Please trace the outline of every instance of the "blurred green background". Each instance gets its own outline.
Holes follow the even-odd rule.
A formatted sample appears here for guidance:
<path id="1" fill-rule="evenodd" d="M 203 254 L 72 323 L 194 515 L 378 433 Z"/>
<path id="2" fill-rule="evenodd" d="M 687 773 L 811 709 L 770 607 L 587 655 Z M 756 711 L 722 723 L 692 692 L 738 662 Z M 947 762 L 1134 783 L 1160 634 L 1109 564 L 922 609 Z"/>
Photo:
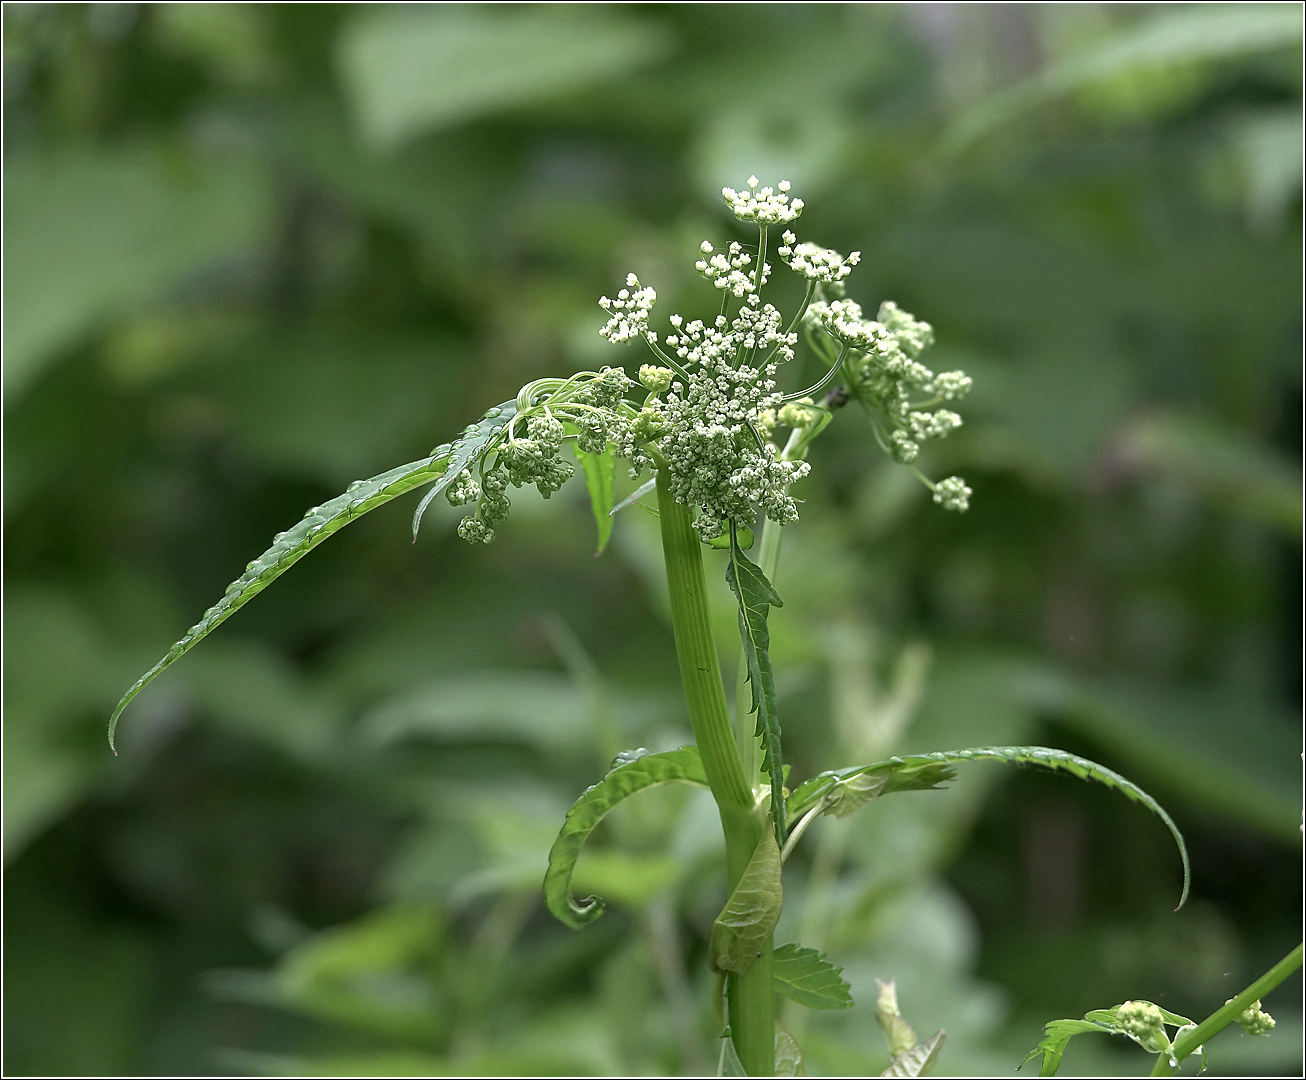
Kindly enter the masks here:
<path id="1" fill-rule="evenodd" d="M 579 884 L 614 901 L 604 920 L 577 934 L 550 920 L 539 895 L 546 851 L 568 805 L 620 749 L 687 742 L 652 516 L 626 511 L 601 559 L 578 482 L 547 503 L 523 492 L 498 543 L 471 551 L 438 507 L 413 547 L 405 498 L 353 525 L 242 612 L 132 705 L 111 757 L 104 727 L 114 701 L 283 528 L 354 480 L 420 457 L 530 378 L 645 358 L 601 342 L 598 299 L 632 270 L 659 290 L 661 315 L 714 302 L 691 268 L 698 241 L 736 236 L 715 195 L 723 184 L 788 178 L 808 204 L 800 236 L 865 255 L 849 293 L 869 309 L 891 298 L 937 328 L 932 368 L 964 367 L 976 380 L 962 431 L 930 450 L 928 474 L 963 473 L 976 492 L 965 517 L 942 513 L 847 409 L 818 444 L 777 583 L 787 605 L 771 619 L 787 751 L 797 777 L 898 752 L 1035 741 L 1089 755 L 1140 782 L 1172 811 L 1193 850 L 1193 900 L 1176 915 L 1179 864 L 1163 827 L 1133 803 L 1070 779 L 975 764 L 945 793 L 899 795 L 847 822 L 822 821 L 790 866 L 780 938 L 825 947 L 854 984 L 854 1011 L 786 1016 L 813 1075 L 876 1074 L 889 1060 L 872 1017 L 874 978 L 897 978 L 903 1011 L 921 1033 L 948 1028 L 940 1074 L 1009 1074 L 1049 1020 L 1141 997 L 1200 1018 L 1297 943 L 1301 917 L 1301 5 L 649 5 L 465 6 L 6 4 L 4 8 L 4 1067 L 6 1074 L 680 1074 L 714 1066 L 705 936 L 724 897 L 719 830 L 707 795 L 652 791 L 615 812 L 581 863 Z M 1287 984 L 1266 1002 L 1280 1024 L 1267 1040 L 1226 1031 L 1209 1046 L 1213 1073 L 1301 1075 L 1301 991 Z M 1150 1060 L 1136 1046 L 1073 1041 L 1064 1073 L 1139 1075 Z M 719 588 L 723 662 L 735 664 L 729 597 Z"/>

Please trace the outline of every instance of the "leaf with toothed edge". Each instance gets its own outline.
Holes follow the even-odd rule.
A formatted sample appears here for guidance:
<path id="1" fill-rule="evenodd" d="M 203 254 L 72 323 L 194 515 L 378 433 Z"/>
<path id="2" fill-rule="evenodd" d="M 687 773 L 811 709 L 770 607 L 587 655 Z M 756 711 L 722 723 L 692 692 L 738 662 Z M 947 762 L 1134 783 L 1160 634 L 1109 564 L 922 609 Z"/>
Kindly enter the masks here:
<path id="1" fill-rule="evenodd" d="M 467 466 L 482 457 L 493 439 L 515 414 L 517 404 L 513 399 L 487 411 L 482 419 L 469 427 L 455 443 L 435 448 L 430 456 L 351 485 L 345 493 L 311 510 L 298 523 L 276 537 L 272 546 L 248 565 L 245 572 L 228 586 L 224 596 L 148 671 L 129 688 L 112 712 L 107 735 L 112 749 L 119 716 L 140 691 L 246 603 L 336 531 L 371 510 L 415 488 L 436 481 L 414 519 L 414 538 L 421 512 L 433 497 L 450 484 Z"/>
<path id="2" fill-rule="evenodd" d="M 738 624 L 752 695 L 752 710 L 757 716 L 756 734 L 762 737 L 764 754 L 762 768 L 769 773 L 771 784 L 771 802 L 777 844 L 783 847 L 786 831 L 780 732 L 773 670 L 769 656 L 769 637 L 768 618 L 770 606 L 783 607 L 783 601 L 760 568 L 745 556 L 738 541 L 737 528 L 732 520 L 730 527 L 730 559 L 726 574 L 727 584 L 738 599 Z"/>
<path id="3" fill-rule="evenodd" d="M 820 806 L 824 812 L 843 816 L 854 811 L 876 796 L 897 791 L 929 789 L 952 777 L 951 765 L 962 761 L 993 760 L 1065 771 L 1085 780 L 1092 780 L 1119 791 L 1131 800 L 1141 804 L 1161 819 L 1173 836 L 1180 854 L 1183 868 L 1183 887 L 1178 907 L 1182 907 L 1189 895 L 1190 865 L 1184 839 L 1171 817 L 1150 795 L 1117 773 L 1085 758 L 1056 749 L 1033 746 L 976 748 L 897 757 L 869 765 L 825 772 L 807 781 L 794 790 L 788 802 L 790 816 L 808 812 Z"/>
<path id="4" fill-rule="evenodd" d="M 788 943 L 775 948 L 773 955 L 773 980 L 776 991 L 793 1001 L 811 1008 L 825 1010 L 851 1008 L 853 1004 L 849 985 L 842 977 L 842 969 L 828 961 L 819 950 L 803 947 L 794 943 Z"/>
<path id="5" fill-rule="evenodd" d="M 620 754 L 602 781 L 586 790 L 568 811 L 562 828 L 550 851 L 544 885 L 546 905 L 551 913 L 570 928 L 578 929 L 598 918 L 604 911 L 603 900 L 592 896 L 581 902 L 575 901 L 570 891 L 573 874 L 585 841 L 602 819 L 618 802 L 646 788 L 670 782 L 687 782 L 704 787 L 708 785 L 697 747 L 691 745 L 658 754 L 637 751 Z"/>

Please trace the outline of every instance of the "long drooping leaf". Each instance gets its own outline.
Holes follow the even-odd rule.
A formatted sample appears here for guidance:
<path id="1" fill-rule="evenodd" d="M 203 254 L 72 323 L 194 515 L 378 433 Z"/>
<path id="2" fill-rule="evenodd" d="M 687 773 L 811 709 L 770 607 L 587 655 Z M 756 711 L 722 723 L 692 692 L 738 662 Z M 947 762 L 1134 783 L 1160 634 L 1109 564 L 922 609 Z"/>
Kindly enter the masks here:
<path id="1" fill-rule="evenodd" d="M 352 485 L 346 492 L 320 506 L 311 508 L 297 524 L 276 536 L 270 549 L 248 564 L 244 573 L 227 587 L 224 595 L 158 662 L 128 689 L 114 710 L 109 723 L 109 741 L 112 748 L 117 723 L 125 707 L 147 685 L 241 607 L 332 534 L 369 511 L 419 486 L 436 481 L 414 520 L 414 533 L 422 510 L 434 495 L 443 490 L 460 472 L 483 455 L 492 439 L 516 412 L 515 399 L 487 411 L 481 421 L 468 426 L 457 442 L 436 447 L 429 456 Z"/>
<path id="2" fill-rule="evenodd" d="M 777 844 L 783 846 L 785 838 L 785 804 L 783 793 L 781 742 L 773 670 L 769 656 L 769 637 L 768 618 L 770 606 L 782 607 L 784 603 L 760 568 L 745 556 L 739 544 L 736 526 L 732 521 L 730 529 L 730 561 L 726 572 L 727 583 L 738 599 L 738 624 L 752 695 L 752 711 L 757 714 L 757 734 L 762 737 L 764 754 L 762 768 L 770 774 L 773 818 Z"/>
<path id="3" fill-rule="evenodd" d="M 1190 865 L 1184 839 L 1169 814 L 1147 793 L 1115 772 L 1087 759 L 1056 749 L 1032 746 L 978 748 L 890 758 L 870 765 L 826 772 L 806 782 L 794 791 L 789 801 L 789 814 L 799 814 L 820 806 L 823 812 L 846 816 L 876 796 L 896 791 L 932 788 L 952 776 L 950 765 L 961 761 L 992 760 L 1066 771 L 1085 780 L 1092 780 L 1119 791 L 1128 798 L 1146 807 L 1164 822 L 1176 842 L 1183 866 L 1183 884 L 1179 908 L 1187 901 L 1190 882 Z M 867 776 L 877 778 L 870 781 L 860 779 Z"/>
<path id="4" fill-rule="evenodd" d="M 617 758 L 612 769 L 602 781 L 586 790 L 568 811 L 562 828 L 549 853 L 549 863 L 544 882 L 546 905 L 551 913 L 568 926 L 578 929 L 598 918 L 605 907 L 601 898 L 592 896 L 579 903 L 571 896 L 570 887 L 576 864 L 586 839 L 606 814 L 617 803 L 640 790 L 677 780 L 708 787 L 697 747 L 691 745 L 660 753 L 623 754 Z"/>
<path id="5" fill-rule="evenodd" d="M 752 857 L 725 906 L 714 922 L 709 941 L 709 955 L 713 970 L 743 973 L 754 963 L 772 933 L 780 915 L 783 903 L 780 851 L 772 831 L 766 831 L 760 839 Z"/>
<path id="6" fill-rule="evenodd" d="M 601 554 L 607 544 L 613 528 L 612 512 L 613 506 L 613 481 L 615 470 L 615 451 L 611 444 L 603 454 L 590 453 L 577 447 L 575 453 L 584 473 L 593 513 L 598 531 L 597 554 Z"/>
<path id="7" fill-rule="evenodd" d="M 844 1009 L 853 1005 L 849 984 L 842 978 L 841 969 L 828 961 L 820 951 L 789 943 L 776 948 L 773 955 L 773 980 L 776 991 L 798 1003 L 814 1009 Z"/>

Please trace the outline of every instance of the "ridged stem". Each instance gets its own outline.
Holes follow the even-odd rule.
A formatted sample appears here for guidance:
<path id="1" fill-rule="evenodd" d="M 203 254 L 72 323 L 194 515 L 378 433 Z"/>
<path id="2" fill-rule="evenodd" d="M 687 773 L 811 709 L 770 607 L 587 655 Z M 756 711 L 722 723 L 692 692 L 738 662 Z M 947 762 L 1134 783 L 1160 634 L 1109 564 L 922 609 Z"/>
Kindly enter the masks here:
<path id="1" fill-rule="evenodd" d="M 728 888 L 733 892 L 768 824 L 755 802 L 752 787 L 742 767 L 722 683 L 718 657 L 712 635 L 700 541 L 686 508 L 671 498 L 667 469 L 661 468 L 658 476 L 659 516 L 675 640 L 688 711 L 705 772 L 719 809 L 726 845 Z M 771 973 L 772 946 L 768 941 L 762 956 L 742 975 L 731 974 L 727 981 L 730 1027 L 738 1056 L 749 1076 L 771 1076 L 774 1071 L 774 996 Z"/>

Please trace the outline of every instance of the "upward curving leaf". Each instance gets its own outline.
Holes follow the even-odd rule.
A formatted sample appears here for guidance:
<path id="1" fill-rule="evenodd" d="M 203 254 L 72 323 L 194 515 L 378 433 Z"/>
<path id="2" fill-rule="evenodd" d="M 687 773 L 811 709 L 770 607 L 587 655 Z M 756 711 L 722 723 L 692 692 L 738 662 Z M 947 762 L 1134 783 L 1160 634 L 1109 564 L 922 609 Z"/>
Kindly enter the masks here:
<path id="1" fill-rule="evenodd" d="M 801 784 L 789 798 L 788 809 L 791 816 L 818 809 L 841 816 L 854 812 L 874 797 L 896 791 L 930 789 L 953 777 L 951 765 L 961 761 L 993 760 L 1065 771 L 1086 780 L 1092 780 L 1119 791 L 1128 798 L 1146 807 L 1163 821 L 1175 840 L 1183 864 L 1183 887 L 1178 907 L 1182 907 L 1188 897 L 1190 881 L 1189 860 L 1184 839 L 1170 816 L 1149 794 L 1115 772 L 1087 759 L 1060 750 L 1043 747 L 1018 746 L 978 748 L 896 757 L 865 766 L 825 772 Z"/>
<path id="2" fill-rule="evenodd" d="M 587 789 L 568 811 L 562 828 L 549 853 L 549 863 L 544 882 L 546 905 L 551 913 L 568 926 L 578 929 L 598 918 L 605 907 L 600 897 L 590 897 L 579 903 L 571 896 L 570 887 L 576 864 L 586 839 L 613 806 L 642 789 L 678 780 L 708 787 L 697 747 L 690 745 L 675 750 L 659 753 L 628 752 L 618 756 L 611 771 L 597 784 Z"/>
<path id="3" fill-rule="evenodd" d="M 109 744 L 113 747 L 117 722 L 127 705 L 148 684 L 240 608 L 336 531 L 373 509 L 413 489 L 436 480 L 414 519 L 414 536 L 421 513 L 432 498 L 446 487 L 459 473 L 484 455 L 492 440 L 516 413 L 515 399 L 488 410 L 481 420 L 467 427 L 456 443 L 439 446 L 427 457 L 351 485 L 346 492 L 320 506 L 311 508 L 297 524 L 276 536 L 271 547 L 246 566 L 246 571 L 228 586 L 224 595 L 158 662 L 129 688 L 113 711 L 108 730 Z"/>
<path id="4" fill-rule="evenodd" d="M 751 711 L 757 714 L 757 733 L 763 740 L 763 770 L 769 772 L 771 783 L 771 803 L 777 844 L 783 847 L 786 830 L 780 731 L 773 670 L 769 656 L 769 636 L 768 619 L 770 606 L 783 607 L 782 600 L 761 569 L 744 555 L 739 543 L 737 528 L 733 520 L 730 525 L 730 559 L 726 576 L 728 585 L 738 599 L 738 624 L 752 695 Z"/>

